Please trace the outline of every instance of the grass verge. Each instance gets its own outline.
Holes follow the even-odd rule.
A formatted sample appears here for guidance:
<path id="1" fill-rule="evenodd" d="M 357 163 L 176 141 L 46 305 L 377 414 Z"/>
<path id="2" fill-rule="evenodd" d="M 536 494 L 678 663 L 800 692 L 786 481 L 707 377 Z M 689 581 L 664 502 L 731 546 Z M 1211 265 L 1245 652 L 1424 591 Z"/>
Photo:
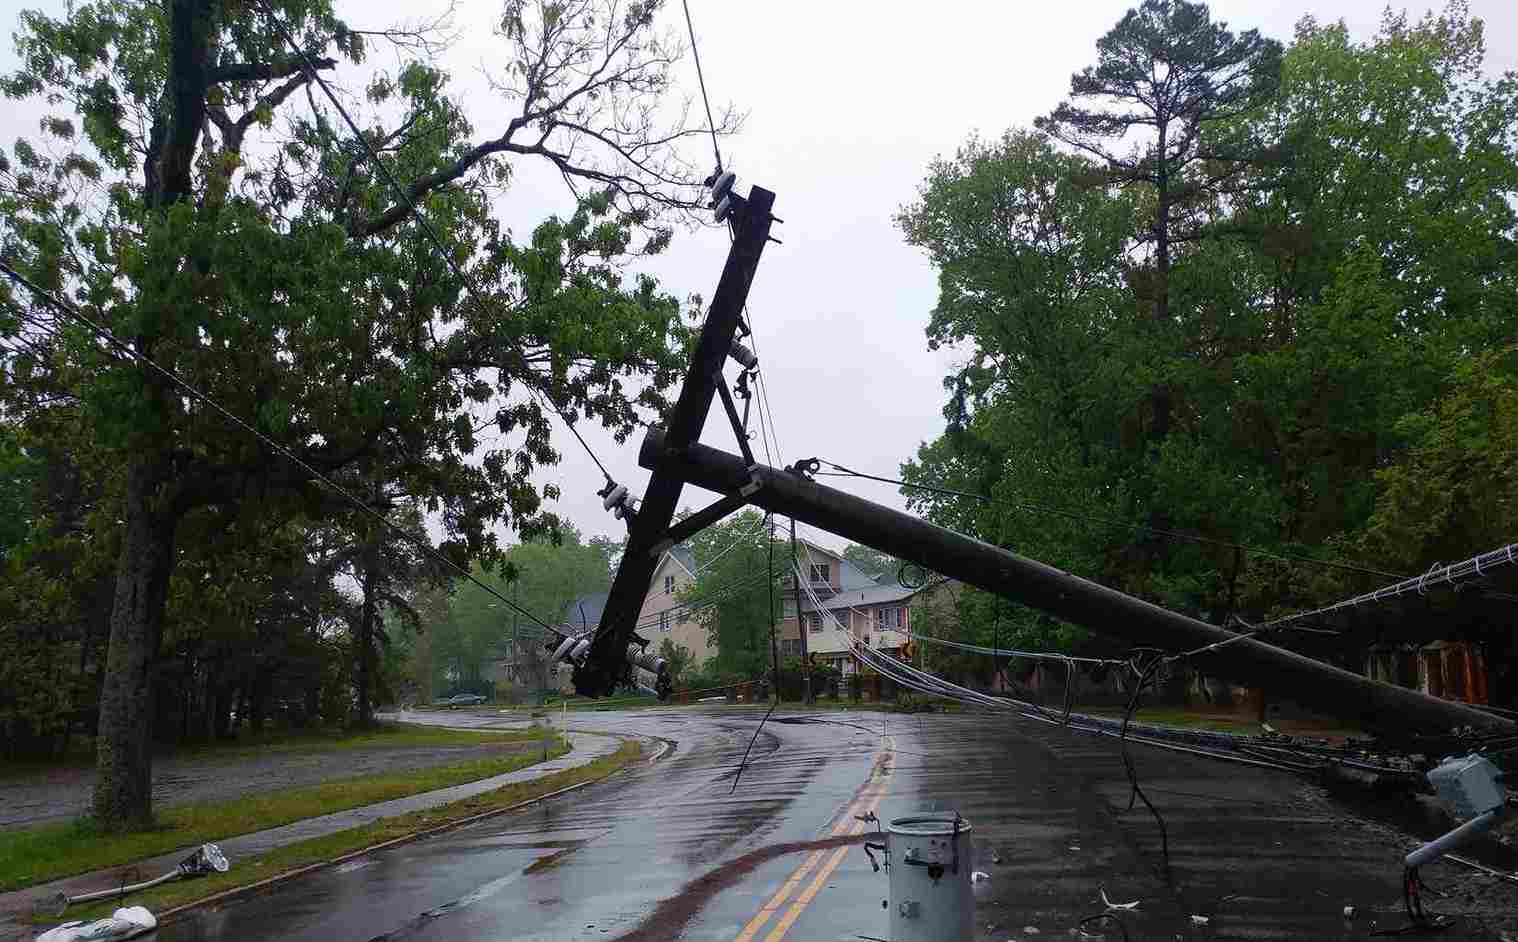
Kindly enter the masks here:
<path id="1" fill-rule="evenodd" d="M 500 754 L 450 765 L 343 780 L 220 801 L 190 803 L 164 808 L 158 815 L 159 826 L 149 830 L 125 833 L 103 833 L 85 820 L 0 833 L 0 891 L 8 891 L 83 872 L 127 864 L 186 847 L 449 786 L 461 784 L 520 769 L 542 760 L 538 741 L 504 743 Z M 548 751 L 551 756 L 563 755 L 570 747 L 562 738 Z"/>
<path id="2" fill-rule="evenodd" d="M 200 745 L 182 749 L 174 754 L 178 757 L 205 758 L 234 757 L 242 753 L 270 754 L 275 753 L 335 752 L 346 750 L 484 745 L 528 741 L 534 734 L 524 731 L 496 732 L 479 732 L 416 724 L 385 722 L 368 729 L 323 728 L 299 730 L 271 730 L 261 734 L 245 732 L 237 739 L 224 743 Z"/>
<path id="3" fill-rule="evenodd" d="M 636 761 L 642 753 L 638 742 L 624 742 L 616 752 L 577 768 L 557 772 L 531 782 L 505 786 L 497 790 L 431 809 L 383 819 L 369 824 L 279 848 L 257 857 L 234 861 L 230 871 L 201 879 L 166 884 L 130 897 L 127 904 L 142 905 L 157 914 L 278 877 L 331 863 L 385 845 L 416 837 L 487 814 L 500 812 L 558 791 L 604 778 Z M 90 920 L 108 914 L 123 903 L 109 901 L 71 909 L 66 918 Z"/>

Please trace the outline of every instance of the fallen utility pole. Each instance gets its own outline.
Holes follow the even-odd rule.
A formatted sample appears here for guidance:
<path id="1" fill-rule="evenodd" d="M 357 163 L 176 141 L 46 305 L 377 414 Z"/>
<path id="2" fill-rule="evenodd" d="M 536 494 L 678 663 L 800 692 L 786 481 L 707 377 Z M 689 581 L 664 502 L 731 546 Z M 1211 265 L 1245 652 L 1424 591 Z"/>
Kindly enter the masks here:
<path id="1" fill-rule="evenodd" d="M 770 512 L 786 515 L 1022 604 L 1039 609 L 1102 634 L 1171 651 L 1184 651 L 1222 643 L 1220 647 L 1195 653 L 1188 661 L 1211 675 L 1287 691 L 1292 699 L 1393 737 L 1415 732 L 1442 733 L 1458 727 L 1505 730 L 1518 728 L 1512 721 L 1467 706 L 1364 677 L 1291 651 L 1236 634 L 931 523 L 816 482 L 794 472 L 747 464 L 742 458 L 694 442 L 671 448 L 667 434 L 651 427 L 640 450 L 640 465 L 728 496 L 757 484 L 747 501 Z"/>

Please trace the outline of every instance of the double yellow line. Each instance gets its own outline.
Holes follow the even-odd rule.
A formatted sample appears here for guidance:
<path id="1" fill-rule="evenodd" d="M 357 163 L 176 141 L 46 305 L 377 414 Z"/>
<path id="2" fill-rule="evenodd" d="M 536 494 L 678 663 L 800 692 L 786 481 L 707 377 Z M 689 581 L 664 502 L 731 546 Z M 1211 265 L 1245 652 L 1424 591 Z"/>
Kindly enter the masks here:
<path id="1" fill-rule="evenodd" d="M 767 934 L 763 936 L 762 942 L 780 942 L 820 890 L 851 848 L 850 844 L 833 849 L 816 850 L 809 854 L 774 895 L 740 932 L 734 942 L 752 942 L 782 908 L 823 858 L 828 857 L 812 880 L 783 913 Z M 875 810 L 887 788 L 882 780 L 871 784 L 843 811 L 831 831 L 830 836 L 857 835 L 864 831 L 866 823 L 856 819 L 855 815 L 865 815 Z"/>

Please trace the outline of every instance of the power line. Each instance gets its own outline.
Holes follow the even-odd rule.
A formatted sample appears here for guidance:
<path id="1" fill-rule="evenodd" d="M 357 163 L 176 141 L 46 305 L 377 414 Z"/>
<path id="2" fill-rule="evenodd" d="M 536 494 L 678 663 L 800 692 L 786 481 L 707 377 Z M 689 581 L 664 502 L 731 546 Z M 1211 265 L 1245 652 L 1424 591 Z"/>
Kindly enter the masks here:
<path id="1" fill-rule="evenodd" d="M 437 250 L 444 262 L 462 283 L 473 301 L 485 311 L 488 307 L 479 292 L 473 278 L 465 272 L 444 246 L 438 233 L 365 136 L 317 69 L 309 54 L 297 43 L 285 25 L 269 6 L 266 0 L 255 0 L 281 37 L 301 62 L 309 78 L 317 84 L 340 115 L 371 160 Z M 612 480 L 605 466 L 578 431 L 567 412 L 548 398 L 548 404 L 560 417 L 607 480 Z"/>
<path id="2" fill-rule="evenodd" d="M 1473 577 L 1483 579 L 1489 571 L 1518 564 L 1518 543 L 1513 543 L 1478 555 L 1448 566 L 1433 566 L 1421 576 L 1404 578 L 1398 583 L 1312 610 L 1285 616 L 1266 623 L 1261 629 L 1271 629 L 1284 626 L 1299 620 L 1323 617 L 1356 607 L 1363 604 L 1387 601 L 1412 592 L 1424 595 L 1436 584 L 1444 584 L 1459 589 L 1462 582 Z"/>
<path id="3" fill-rule="evenodd" d="M 856 471 L 831 461 L 819 459 L 824 464 L 835 469 L 837 473 L 816 472 L 822 476 L 855 477 L 906 488 L 961 498 L 979 500 L 985 503 L 1056 515 L 1082 522 L 1093 523 L 1180 540 L 1238 550 L 1259 556 L 1281 560 L 1306 563 L 1359 574 L 1404 579 L 1403 575 L 1354 564 L 1319 559 L 1305 555 L 1265 550 L 1254 546 L 1193 534 L 1135 524 L 1022 501 L 1010 501 L 985 495 L 932 485 L 915 483 Z"/>
<path id="4" fill-rule="evenodd" d="M 772 582 L 776 571 L 772 570 L 767 573 L 756 573 L 712 588 L 698 597 L 686 600 L 661 612 L 654 613 L 638 622 L 635 627 L 647 627 L 659 623 L 659 616 L 669 614 L 688 614 L 711 607 L 730 598 L 745 589 L 755 587 L 768 580 Z"/>
<path id="5" fill-rule="evenodd" d="M 418 547 L 423 553 L 479 586 L 515 611 L 558 636 L 563 634 L 534 614 L 506 597 L 439 552 L 425 540 L 401 528 L 290 450 L 255 428 L 168 369 L 113 335 L 107 328 L 29 279 L 1 258 L 0 271 L 55 309 L 83 325 L 108 345 L 122 352 L 135 361 L 157 372 L 192 398 L 204 404 L 272 450 L 279 454 L 350 502 L 359 510 Z"/>
<path id="6" fill-rule="evenodd" d="M 699 52 L 688 4 L 688 0 L 682 0 L 683 7 L 691 42 L 693 55 L 698 75 L 698 79 L 708 120 L 716 164 L 716 171 L 719 176 L 723 169 L 723 164 L 718 143 L 715 127 L 700 60 Z"/>

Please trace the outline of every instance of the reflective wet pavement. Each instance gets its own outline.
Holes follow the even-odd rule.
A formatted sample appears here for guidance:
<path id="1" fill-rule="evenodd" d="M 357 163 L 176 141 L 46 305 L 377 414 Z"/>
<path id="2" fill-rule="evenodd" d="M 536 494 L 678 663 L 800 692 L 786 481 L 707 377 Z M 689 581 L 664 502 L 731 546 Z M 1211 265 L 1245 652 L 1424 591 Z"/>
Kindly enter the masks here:
<path id="1" fill-rule="evenodd" d="M 743 942 L 888 938 L 886 875 L 874 873 L 858 844 L 819 846 L 812 841 L 838 834 L 833 845 L 862 828 L 851 815 L 872 808 L 885 820 L 922 809 L 958 810 L 973 822 L 976 868 L 990 878 L 975 886 L 977 938 L 1006 939 L 1068 938 L 1081 917 L 1102 911 L 1098 887 L 1114 901 L 1142 901 L 1123 916 L 1134 939 L 1365 939 L 1374 930 L 1402 926 L 1399 858 L 1406 838 L 1353 817 L 1316 787 L 1289 775 L 1139 748 L 1133 749 L 1143 787 L 1164 815 L 1169 834 L 1170 873 L 1161 864 L 1159 829 L 1142 804 L 1126 813 L 1129 790 L 1116 742 L 1000 717 L 817 713 L 771 719 L 756 742 L 735 794 L 729 795 L 736 766 L 762 711 L 719 709 L 571 715 L 571 726 L 676 740 L 668 757 L 538 806 L 353 861 L 245 899 L 189 914 L 158 933 L 160 940 L 741 939 Z M 1478 920 L 1464 919 L 1441 939 L 1518 939 L 1518 886 L 1475 882 L 1472 875 L 1445 864 L 1427 873 L 1430 884 L 1479 890 L 1479 902 L 1430 900 L 1431 909 L 1489 914 Z"/>

